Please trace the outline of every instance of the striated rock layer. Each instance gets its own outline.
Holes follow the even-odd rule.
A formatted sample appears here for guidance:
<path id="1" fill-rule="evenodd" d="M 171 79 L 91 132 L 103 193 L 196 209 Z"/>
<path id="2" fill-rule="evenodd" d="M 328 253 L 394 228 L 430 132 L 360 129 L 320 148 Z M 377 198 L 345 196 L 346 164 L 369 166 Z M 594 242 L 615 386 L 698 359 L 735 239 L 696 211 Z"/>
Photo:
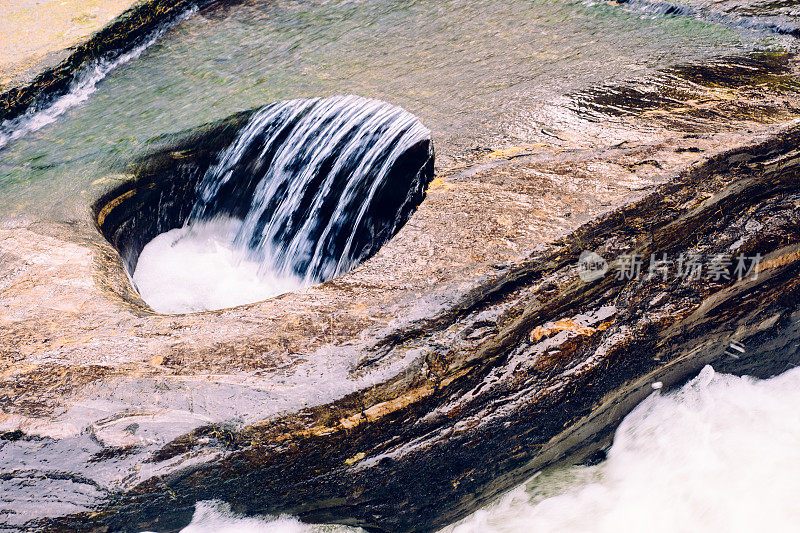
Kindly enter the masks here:
<path id="1" fill-rule="evenodd" d="M 0 226 L 0 378 L 0 523 L 7 528 L 63 531 L 177 529 L 187 523 L 197 500 L 218 498 L 244 513 L 293 513 L 306 520 L 358 524 L 377 531 L 426 531 L 449 523 L 543 467 L 561 461 L 598 460 L 617 422 L 660 381 L 669 386 L 680 383 L 708 364 L 723 372 L 769 376 L 797 363 L 800 328 L 800 142 L 793 58 L 769 55 L 759 78 L 736 85 L 737 71 L 713 68 L 685 73 L 692 91 L 674 91 L 670 104 L 647 104 L 648 95 L 618 87 L 574 97 L 592 119 L 581 132 L 555 131 L 552 142 L 481 154 L 464 166 L 440 172 L 416 213 L 396 236 L 354 271 L 308 290 L 233 309 L 174 316 L 156 315 L 131 290 L 119 252 L 144 244 L 118 229 L 136 212 L 143 227 L 154 223 L 150 213 L 180 213 L 181 195 L 248 118 L 246 113 L 183 135 L 158 138 L 140 160 L 96 181 L 83 218 L 76 220 L 15 219 Z M 650 257 L 731 257 L 712 277 L 678 278 L 675 263 L 649 273 Z M 610 263 L 606 275 L 584 282 L 578 264 L 584 251 L 593 251 Z M 642 274 L 632 279 L 615 274 L 632 253 L 644 258 Z M 761 257 L 758 275 L 737 275 L 735 257 Z M 604 144 L 586 140 L 593 133 L 614 139 Z M 605 107 L 627 110 L 614 119 Z"/>

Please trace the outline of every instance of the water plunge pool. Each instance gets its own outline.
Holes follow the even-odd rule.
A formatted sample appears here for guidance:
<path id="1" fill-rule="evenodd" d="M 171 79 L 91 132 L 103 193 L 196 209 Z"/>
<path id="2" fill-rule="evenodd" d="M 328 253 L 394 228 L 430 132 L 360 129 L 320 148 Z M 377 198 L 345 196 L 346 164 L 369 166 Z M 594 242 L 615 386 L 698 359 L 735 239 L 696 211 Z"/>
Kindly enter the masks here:
<path id="1" fill-rule="evenodd" d="M 245 116 L 233 116 L 238 128 L 222 123 L 201 134 L 191 133 L 185 141 L 171 142 L 161 151 L 146 157 L 135 184 L 107 195 L 96 205 L 98 227 L 117 248 L 141 297 L 158 313 L 182 313 L 218 309 L 251 303 L 340 276 L 371 256 L 402 227 L 420 203 L 433 174 L 433 152 L 429 132 L 412 114 L 384 102 L 353 96 L 338 96 L 322 99 L 300 99 L 270 104 Z"/>

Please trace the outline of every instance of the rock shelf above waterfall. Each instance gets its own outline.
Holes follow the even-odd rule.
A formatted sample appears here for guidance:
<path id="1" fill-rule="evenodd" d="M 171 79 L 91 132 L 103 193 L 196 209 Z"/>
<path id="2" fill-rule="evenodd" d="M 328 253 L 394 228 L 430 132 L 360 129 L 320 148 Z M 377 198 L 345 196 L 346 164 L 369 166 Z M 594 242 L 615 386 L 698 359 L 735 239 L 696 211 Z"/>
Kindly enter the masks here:
<path id="1" fill-rule="evenodd" d="M 81 193 L 88 199 L 84 218 L 15 217 L 0 227 L 2 286 L 0 405 L 0 487 L 14 512 L 3 515 L 4 524 L 62 531 L 176 529 L 186 524 L 198 499 L 221 498 L 245 513 L 293 513 L 306 520 L 352 524 L 388 531 L 430 530 L 452 521 L 546 465 L 584 459 L 603 447 L 616 424 L 659 381 L 668 390 L 710 363 L 723 372 L 769 375 L 795 364 L 800 294 L 798 124 L 789 122 L 798 97 L 789 90 L 776 94 L 771 87 L 730 88 L 754 104 L 749 115 L 740 104 L 730 113 L 728 92 L 708 89 L 702 102 L 630 114 L 592 129 L 551 131 L 551 141 L 473 154 L 460 165 L 441 169 L 428 186 L 426 199 L 389 241 L 350 271 L 306 290 L 235 308 L 181 315 L 156 314 L 134 291 L 126 273 L 149 238 L 180 225 L 192 214 L 199 181 L 255 114 L 247 111 L 185 133 L 154 138 L 136 160 L 114 168 Z M 587 284 L 579 277 L 578 260 L 589 249 L 616 266 L 622 254 L 729 253 L 733 250 L 764 256 L 758 280 L 704 279 L 689 284 L 653 277 L 627 280 L 608 275 Z M 725 354 L 732 340 L 749 347 L 745 358 Z"/>

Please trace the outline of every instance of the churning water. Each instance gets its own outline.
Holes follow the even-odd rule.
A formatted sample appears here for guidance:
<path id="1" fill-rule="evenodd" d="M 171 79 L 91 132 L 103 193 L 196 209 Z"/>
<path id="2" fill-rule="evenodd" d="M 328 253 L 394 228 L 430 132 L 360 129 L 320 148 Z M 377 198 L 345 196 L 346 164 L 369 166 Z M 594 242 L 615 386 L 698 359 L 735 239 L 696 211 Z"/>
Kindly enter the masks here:
<path id="1" fill-rule="evenodd" d="M 399 229 L 422 198 L 426 182 L 423 167 L 432 156 L 429 132 L 413 115 L 394 105 L 355 96 L 338 96 L 322 99 L 299 99 L 268 105 L 257 112 L 199 182 L 198 198 L 186 226 L 157 236 L 143 250 L 132 278 L 144 299 L 157 311 L 171 313 L 217 309 L 256 301 L 339 276 L 372 254 Z M 411 149 L 423 149 L 421 167 L 404 163 Z M 217 218 L 234 208 L 245 213 L 241 221 Z M 252 194 L 239 192 L 252 183 Z"/>
<path id="2" fill-rule="evenodd" d="M 617 430 L 607 460 L 597 465 L 560 468 L 545 471 L 465 519 L 444 529 L 442 533 L 526 533 L 599 532 L 618 533 L 647 531 L 671 533 L 687 531 L 708 532 L 796 531 L 800 518 L 800 382 L 800 369 L 793 369 L 766 381 L 715 373 L 709 366 L 701 374 L 677 391 L 666 393 L 655 392 L 629 414 Z M 223 503 L 205 502 L 199 503 L 192 523 L 183 533 L 313 533 L 362 530 L 305 525 L 292 518 L 240 518 L 231 513 Z"/>
<path id="3" fill-rule="evenodd" d="M 81 219 L 98 177 L 106 175 L 108 161 L 124 160 L 140 151 L 151 137 L 203 124 L 272 101 L 350 93 L 386 100 L 410 110 L 430 128 L 445 167 L 466 150 L 532 141 L 547 123 L 538 110 L 564 94 L 628 79 L 641 79 L 661 68 L 704 59 L 794 46 L 776 35 L 748 27 L 618 8 L 607 2 L 555 0 L 288 0 L 218 7 L 184 21 L 131 61 L 87 78 L 86 92 L 75 91 L 81 102 L 64 101 L 27 124 L 6 125 L 5 135 L 17 136 L 0 149 L 0 220 L 46 215 L 64 221 Z M 656 394 L 629 415 L 618 431 L 607 461 L 594 467 L 561 468 L 543 473 L 448 530 L 462 532 L 701 530 L 795 530 L 798 520 L 800 445 L 800 374 L 794 370 L 766 382 L 713 374 L 709 371 L 676 393 Z M 187 265 L 209 265 L 197 275 L 214 274 L 222 292 L 238 293 L 239 283 L 261 275 L 258 245 L 242 254 L 235 239 L 243 240 L 241 221 L 197 219 L 191 226 L 158 237 L 156 269 L 146 276 L 148 250 L 140 256 L 136 276 L 144 294 L 147 280 L 168 276 L 171 265 L 190 274 Z M 188 533 L 293 531 L 306 532 L 353 530 L 304 525 L 293 519 L 241 518 L 210 502 L 199 504 Z M 288 286 L 305 273 L 267 281 L 264 294 L 257 280 L 247 285 L 259 300 L 286 280 Z M 232 305 L 215 295 L 188 305 L 192 309 Z M 217 256 L 197 257 L 197 245 L 211 242 Z M 271 220 L 253 215 L 251 222 L 269 235 Z M 280 265 L 312 264 L 291 259 L 288 253 L 277 258 Z M 233 275 L 227 279 L 216 275 L 222 270 Z"/>
<path id="4" fill-rule="evenodd" d="M 252 259 L 245 250 L 236 247 L 233 241 L 242 224 L 238 219 L 218 218 L 210 221 L 196 223 L 160 234 L 145 246 L 139 257 L 133 280 L 142 298 L 157 312 L 171 314 L 220 309 L 259 301 L 304 287 L 303 279 L 291 275 L 281 276 L 263 268 L 261 263 Z"/>

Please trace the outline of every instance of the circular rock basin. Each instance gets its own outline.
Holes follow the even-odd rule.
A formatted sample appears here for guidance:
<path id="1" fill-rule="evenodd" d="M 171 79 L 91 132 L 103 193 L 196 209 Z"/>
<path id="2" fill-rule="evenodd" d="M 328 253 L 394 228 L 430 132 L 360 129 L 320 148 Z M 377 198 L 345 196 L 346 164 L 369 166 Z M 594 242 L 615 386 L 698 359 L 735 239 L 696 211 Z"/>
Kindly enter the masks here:
<path id="1" fill-rule="evenodd" d="M 429 133 L 412 114 L 383 102 L 352 96 L 321 99 L 291 100 L 241 114 L 207 128 L 206 132 L 173 142 L 172 148 L 152 152 L 141 159 L 135 179 L 105 195 L 95 206 L 98 227 L 119 252 L 139 294 L 156 312 L 177 313 L 218 309 L 253 302 L 332 279 L 369 258 L 402 227 L 425 196 L 425 189 L 433 176 L 433 151 Z"/>

